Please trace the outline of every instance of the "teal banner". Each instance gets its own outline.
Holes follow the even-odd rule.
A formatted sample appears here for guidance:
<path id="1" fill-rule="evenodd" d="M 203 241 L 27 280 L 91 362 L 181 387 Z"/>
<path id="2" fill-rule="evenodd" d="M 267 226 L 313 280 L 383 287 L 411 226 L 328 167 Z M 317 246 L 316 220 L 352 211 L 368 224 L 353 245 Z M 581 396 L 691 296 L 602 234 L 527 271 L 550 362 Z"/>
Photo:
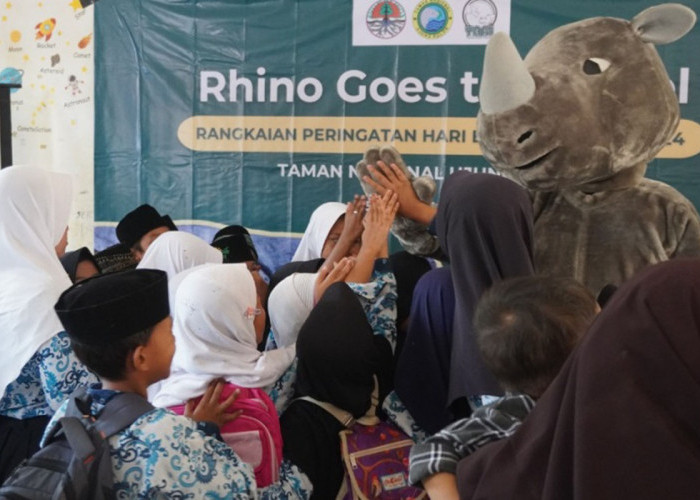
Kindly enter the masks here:
<path id="1" fill-rule="evenodd" d="M 546 33 L 560 25 L 597 15 L 630 19 L 655 1 L 553 1 L 533 2 L 502 0 L 421 1 L 223 0 L 101 0 L 95 4 L 95 62 L 96 66 L 95 177 L 96 248 L 103 248 L 115 241 L 113 224 L 138 205 L 147 202 L 206 239 L 222 225 L 241 224 L 251 229 L 263 259 L 271 268 L 288 259 L 314 208 L 325 201 L 346 201 L 362 191 L 353 166 L 372 145 L 392 143 L 402 152 L 410 169 L 417 175 L 432 175 L 439 184 L 455 169 L 489 171 L 476 143 L 475 122 L 485 43 L 494 31 L 509 31 L 522 56 Z M 696 27 L 680 41 L 658 48 L 680 102 L 682 122 L 674 144 L 663 150 L 647 171 L 647 176 L 669 183 L 700 207 L 700 177 L 697 172 L 700 147 L 700 69 L 697 58 L 700 30 Z M 700 13 L 700 0 L 684 3 Z"/>

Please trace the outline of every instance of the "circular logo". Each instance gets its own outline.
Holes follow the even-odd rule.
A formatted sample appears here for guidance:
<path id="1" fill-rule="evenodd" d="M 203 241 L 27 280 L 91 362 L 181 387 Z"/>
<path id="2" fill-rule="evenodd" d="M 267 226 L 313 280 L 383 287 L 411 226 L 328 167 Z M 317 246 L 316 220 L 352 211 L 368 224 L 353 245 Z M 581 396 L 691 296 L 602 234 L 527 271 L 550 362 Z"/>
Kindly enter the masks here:
<path id="1" fill-rule="evenodd" d="M 470 37 L 487 37 L 493 35 L 495 22 L 497 18 L 498 12 L 496 7 L 492 0 L 469 0 L 463 8 L 462 16 L 465 24 L 467 35 Z"/>
<path id="2" fill-rule="evenodd" d="M 413 21 L 414 27 L 419 34 L 424 37 L 430 39 L 435 39 L 444 35 L 451 27 L 453 16 L 450 6 L 443 0 L 422 0 L 415 8 L 413 14 Z"/>
<path id="3" fill-rule="evenodd" d="M 380 0 L 371 5 L 367 13 L 366 20 L 367 26 L 370 32 L 375 36 L 382 39 L 387 39 L 392 38 L 399 34 L 403 29 L 406 23 L 406 16 L 404 8 L 399 2 L 392 0 Z"/>

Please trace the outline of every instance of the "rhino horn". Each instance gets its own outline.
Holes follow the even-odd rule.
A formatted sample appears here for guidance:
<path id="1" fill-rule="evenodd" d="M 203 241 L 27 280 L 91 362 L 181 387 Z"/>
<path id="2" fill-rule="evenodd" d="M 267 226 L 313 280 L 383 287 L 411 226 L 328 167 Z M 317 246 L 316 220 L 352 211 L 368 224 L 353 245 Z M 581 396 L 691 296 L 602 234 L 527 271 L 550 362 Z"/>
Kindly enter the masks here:
<path id="1" fill-rule="evenodd" d="M 509 36 L 502 32 L 497 32 L 490 40 L 486 48 L 479 96 L 482 112 L 488 114 L 498 113 L 514 109 L 528 102 L 535 93 L 535 83 L 526 66 Z"/>

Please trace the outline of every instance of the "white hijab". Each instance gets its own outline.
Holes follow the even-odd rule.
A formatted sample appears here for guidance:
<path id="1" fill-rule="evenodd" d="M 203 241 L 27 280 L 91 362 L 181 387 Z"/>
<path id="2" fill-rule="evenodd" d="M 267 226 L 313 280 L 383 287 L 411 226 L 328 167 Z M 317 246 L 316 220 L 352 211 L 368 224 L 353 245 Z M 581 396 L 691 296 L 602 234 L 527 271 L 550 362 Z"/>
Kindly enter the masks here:
<path id="1" fill-rule="evenodd" d="M 213 263 L 222 264 L 223 256 L 220 250 L 216 249 L 200 238 L 184 231 L 168 231 L 157 237 L 147 249 L 137 268 L 158 269 L 167 272 L 169 282 L 177 274 L 187 269 L 206 263 Z"/>
<path id="2" fill-rule="evenodd" d="M 278 347 L 285 347 L 295 344 L 301 327 L 308 317 L 313 307 L 313 294 L 317 273 L 295 273 L 282 280 L 273 290 L 268 299 L 268 312 L 270 320 L 271 331 Z"/>
<path id="3" fill-rule="evenodd" d="M 345 214 L 346 208 L 345 204 L 338 202 L 328 202 L 321 205 L 315 209 L 310 218 L 309 222 L 291 261 L 305 261 L 320 258 L 323 247 L 331 229 L 341 216 Z"/>
<path id="4" fill-rule="evenodd" d="M 253 321 L 257 298 L 254 281 L 245 264 L 223 264 L 203 266 L 192 272 L 181 282 L 176 295 L 173 333 L 176 339 L 176 350 L 171 367 L 171 376 L 163 382 L 153 400 L 154 405 L 163 407 L 181 404 L 191 398 L 199 396 L 204 392 L 208 383 L 214 378 L 220 377 L 231 383 L 244 387 L 255 388 L 264 388 L 272 384 L 284 373 L 294 360 L 295 346 L 261 353 L 257 349 L 256 335 Z"/>
<path id="5" fill-rule="evenodd" d="M 68 223 L 72 201 L 72 181 L 70 176 L 31 166 L 14 166 L 0 170 L 0 266 L 0 334 L 3 338 L 0 362 L 0 396 L 42 344 L 58 333 L 64 330 L 53 308 L 59 295 L 72 284 L 56 254 L 55 247 L 60 241 Z"/>

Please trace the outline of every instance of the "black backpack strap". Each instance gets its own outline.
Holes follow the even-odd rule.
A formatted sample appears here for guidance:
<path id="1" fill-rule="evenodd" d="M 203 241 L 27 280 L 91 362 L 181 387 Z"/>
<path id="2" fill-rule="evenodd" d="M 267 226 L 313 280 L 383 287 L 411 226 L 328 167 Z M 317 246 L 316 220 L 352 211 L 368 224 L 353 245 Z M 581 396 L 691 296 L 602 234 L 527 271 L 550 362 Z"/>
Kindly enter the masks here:
<path id="1" fill-rule="evenodd" d="M 66 418 L 73 418 L 79 421 L 83 420 L 87 416 L 89 416 L 90 399 L 84 386 L 79 386 L 71 395 L 68 400 L 65 411 L 64 416 L 58 420 L 58 422 L 49 428 L 48 432 L 43 440 L 46 445 L 60 437 L 63 433 L 63 423 Z"/>
<path id="2" fill-rule="evenodd" d="M 79 419 L 91 416 L 90 410 L 92 399 L 90 395 L 87 391 L 87 388 L 83 386 L 79 386 L 70 396 L 66 407 L 64 417 L 74 417 Z"/>
<path id="3" fill-rule="evenodd" d="M 77 422 L 83 421 L 87 418 L 95 422 L 91 425 L 106 439 L 132 424 L 138 418 L 155 408 L 143 397 L 134 393 L 119 393 L 111 398 L 96 418 L 90 416 L 90 409 L 92 398 L 85 388 L 81 387 L 72 394 L 68 402 L 65 415 L 60 421 L 62 425 L 57 425 L 46 440 L 47 442 L 59 432 L 64 426 L 64 420 L 71 417 Z M 79 430 L 73 425 L 73 435 L 80 446 L 80 438 L 76 437 Z M 69 436 L 65 436 L 70 440 Z"/>
<path id="4" fill-rule="evenodd" d="M 71 447 L 74 453 L 79 460 L 84 461 L 95 453 L 95 446 L 80 418 L 73 417 L 64 417 L 59 420 L 63 434 Z"/>
<path id="5" fill-rule="evenodd" d="M 117 433 L 132 424 L 137 418 L 154 409 L 154 406 L 149 403 L 146 399 L 135 393 L 128 392 L 118 394 L 110 399 L 103 409 L 95 422 L 94 427 L 105 439 Z"/>

